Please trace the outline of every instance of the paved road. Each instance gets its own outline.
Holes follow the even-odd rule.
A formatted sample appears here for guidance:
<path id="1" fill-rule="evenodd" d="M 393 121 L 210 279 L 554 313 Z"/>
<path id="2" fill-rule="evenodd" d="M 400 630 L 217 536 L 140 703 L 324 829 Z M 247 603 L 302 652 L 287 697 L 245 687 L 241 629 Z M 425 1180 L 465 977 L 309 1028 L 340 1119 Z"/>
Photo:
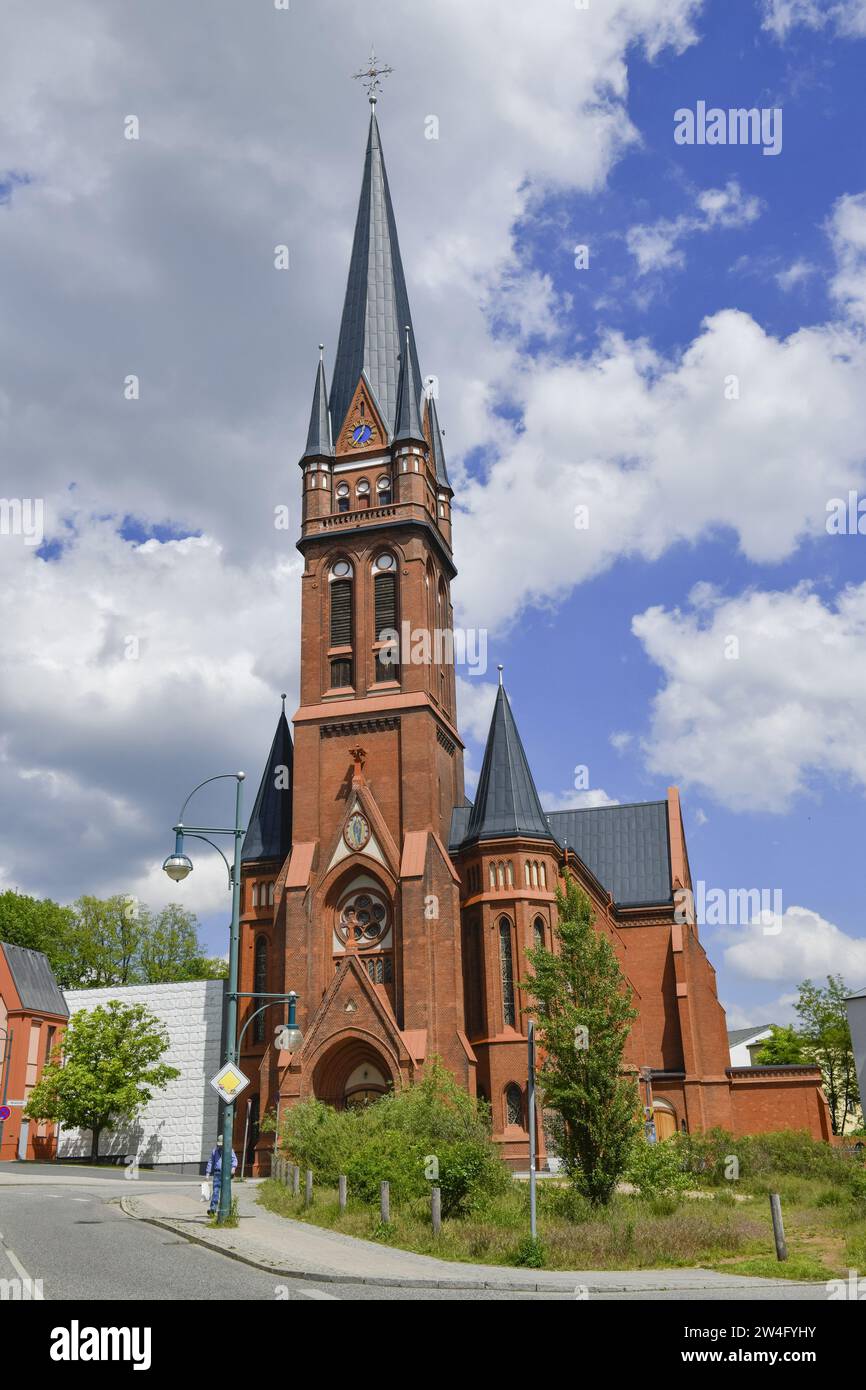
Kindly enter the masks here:
<path id="1" fill-rule="evenodd" d="M 276 1277 L 122 1213 L 117 1202 L 130 1185 L 118 1181 L 107 1190 L 99 1174 L 88 1184 L 80 1174 L 74 1184 L 51 1183 L 42 1175 L 36 1184 L 0 1182 L 0 1280 L 29 1277 L 41 1281 L 46 1301 L 112 1300 L 117 1301 L 203 1301 L 207 1300 L 280 1301 L 455 1301 L 575 1301 L 574 1293 L 527 1293 L 486 1290 L 449 1291 L 430 1288 L 366 1287 L 362 1285 L 290 1280 L 277 1282 Z M 741 1298 L 779 1301 L 779 1290 L 735 1290 L 703 1291 L 698 1298 L 728 1302 Z M 826 1301 L 825 1289 L 796 1286 L 784 1291 L 784 1301 Z M 646 1301 L 647 1293 L 593 1292 L 591 1301 Z M 667 1291 L 649 1297 L 694 1302 L 694 1293 Z"/>

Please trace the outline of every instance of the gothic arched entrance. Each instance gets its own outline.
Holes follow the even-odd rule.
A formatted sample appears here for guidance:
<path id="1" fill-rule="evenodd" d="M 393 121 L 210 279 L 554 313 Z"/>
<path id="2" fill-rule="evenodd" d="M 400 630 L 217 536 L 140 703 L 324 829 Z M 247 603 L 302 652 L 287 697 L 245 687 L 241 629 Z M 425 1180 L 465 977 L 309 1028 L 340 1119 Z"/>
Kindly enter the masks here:
<path id="1" fill-rule="evenodd" d="M 315 1064 L 312 1077 L 313 1094 L 317 1099 L 341 1109 L 349 1105 L 357 1105 L 372 1101 L 387 1093 L 392 1087 L 396 1079 L 392 1062 L 383 1051 L 365 1038 L 350 1037 L 332 1044 Z"/>

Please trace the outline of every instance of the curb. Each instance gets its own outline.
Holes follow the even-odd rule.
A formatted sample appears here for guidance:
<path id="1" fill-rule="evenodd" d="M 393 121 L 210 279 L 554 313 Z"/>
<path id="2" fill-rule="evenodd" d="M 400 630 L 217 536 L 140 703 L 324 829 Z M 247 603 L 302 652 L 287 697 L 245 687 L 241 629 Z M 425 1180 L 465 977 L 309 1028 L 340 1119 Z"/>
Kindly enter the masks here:
<path id="1" fill-rule="evenodd" d="M 127 1216 L 183 1237 L 191 1243 L 199 1245 L 264 1272 L 299 1281 L 387 1288 L 423 1288 L 470 1291 L 489 1290 L 504 1292 L 569 1293 L 567 1286 L 527 1281 L 507 1282 L 397 1276 L 371 1276 L 326 1272 L 318 1273 L 305 1269 L 297 1269 L 267 1263 L 192 1233 L 176 1220 L 141 1215 L 127 1206 L 133 1198 L 120 1198 L 119 1205 Z M 635 1294 L 705 1292 L 728 1289 L 743 1289 L 742 1284 L 646 1285 L 639 1288 L 629 1284 L 607 1284 L 596 1286 L 579 1283 L 580 1289 L 586 1288 L 589 1294 L 614 1293 L 628 1293 Z M 820 1282 L 777 1280 L 762 1280 L 762 1286 L 784 1288 L 821 1286 Z"/>

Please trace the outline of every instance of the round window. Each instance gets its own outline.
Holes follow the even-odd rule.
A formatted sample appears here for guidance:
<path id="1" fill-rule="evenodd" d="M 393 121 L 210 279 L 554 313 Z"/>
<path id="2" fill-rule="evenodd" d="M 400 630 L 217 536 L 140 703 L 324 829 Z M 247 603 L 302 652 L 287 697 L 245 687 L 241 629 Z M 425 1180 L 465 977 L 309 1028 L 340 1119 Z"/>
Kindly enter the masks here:
<path id="1" fill-rule="evenodd" d="M 338 932 L 344 941 L 352 940 L 361 948 L 366 948 L 378 943 L 387 931 L 389 923 L 388 907 L 384 899 L 372 890 L 364 889 L 351 894 L 342 903 L 339 911 Z"/>
<path id="2" fill-rule="evenodd" d="M 350 490 L 348 484 L 342 483 L 337 486 L 337 495 L 343 497 L 348 497 Z"/>
<path id="3" fill-rule="evenodd" d="M 389 570 L 395 567 L 395 562 L 394 556 L 388 553 L 383 553 L 377 557 L 376 566 L 379 570 Z"/>
<path id="4" fill-rule="evenodd" d="M 357 492 L 360 494 L 365 494 L 370 492 L 370 483 L 366 480 L 360 480 L 357 485 Z"/>
<path id="5" fill-rule="evenodd" d="M 390 489 L 391 484 L 390 479 L 386 477 L 381 477 L 377 483 L 377 487 L 380 492 L 387 491 Z"/>
<path id="6" fill-rule="evenodd" d="M 344 578 L 350 576 L 352 571 L 351 566 L 346 560 L 340 560 L 334 564 L 331 571 L 333 576 L 339 578 Z"/>

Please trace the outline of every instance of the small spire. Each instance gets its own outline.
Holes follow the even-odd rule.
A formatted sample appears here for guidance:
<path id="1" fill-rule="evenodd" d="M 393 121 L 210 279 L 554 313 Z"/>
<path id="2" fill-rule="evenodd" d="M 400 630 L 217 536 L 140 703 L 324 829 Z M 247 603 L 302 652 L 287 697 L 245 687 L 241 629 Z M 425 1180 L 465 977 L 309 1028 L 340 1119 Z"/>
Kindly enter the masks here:
<path id="1" fill-rule="evenodd" d="M 333 443 L 329 403 L 323 357 L 325 345 L 319 344 L 320 355 L 317 370 L 306 445 L 301 462 L 309 458 L 329 457 L 333 455 Z"/>
<path id="2" fill-rule="evenodd" d="M 415 388 L 416 384 L 411 349 L 411 329 L 408 323 L 405 327 L 405 348 L 400 357 L 400 366 L 398 382 L 394 440 L 415 440 L 424 443 L 424 437 L 419 408 L 419 403 Z"/>
<path id="3" fill-rule="evenodd" d="M 444 449 L 444 441 L 445 431 L 439 425 L 436 403 L 432 390 L 428 390 L 426 394 L 429 432 L 432 448 L 434 466 L 437 482 L 440 487 L 452 492 L 447 472 Z"/>

